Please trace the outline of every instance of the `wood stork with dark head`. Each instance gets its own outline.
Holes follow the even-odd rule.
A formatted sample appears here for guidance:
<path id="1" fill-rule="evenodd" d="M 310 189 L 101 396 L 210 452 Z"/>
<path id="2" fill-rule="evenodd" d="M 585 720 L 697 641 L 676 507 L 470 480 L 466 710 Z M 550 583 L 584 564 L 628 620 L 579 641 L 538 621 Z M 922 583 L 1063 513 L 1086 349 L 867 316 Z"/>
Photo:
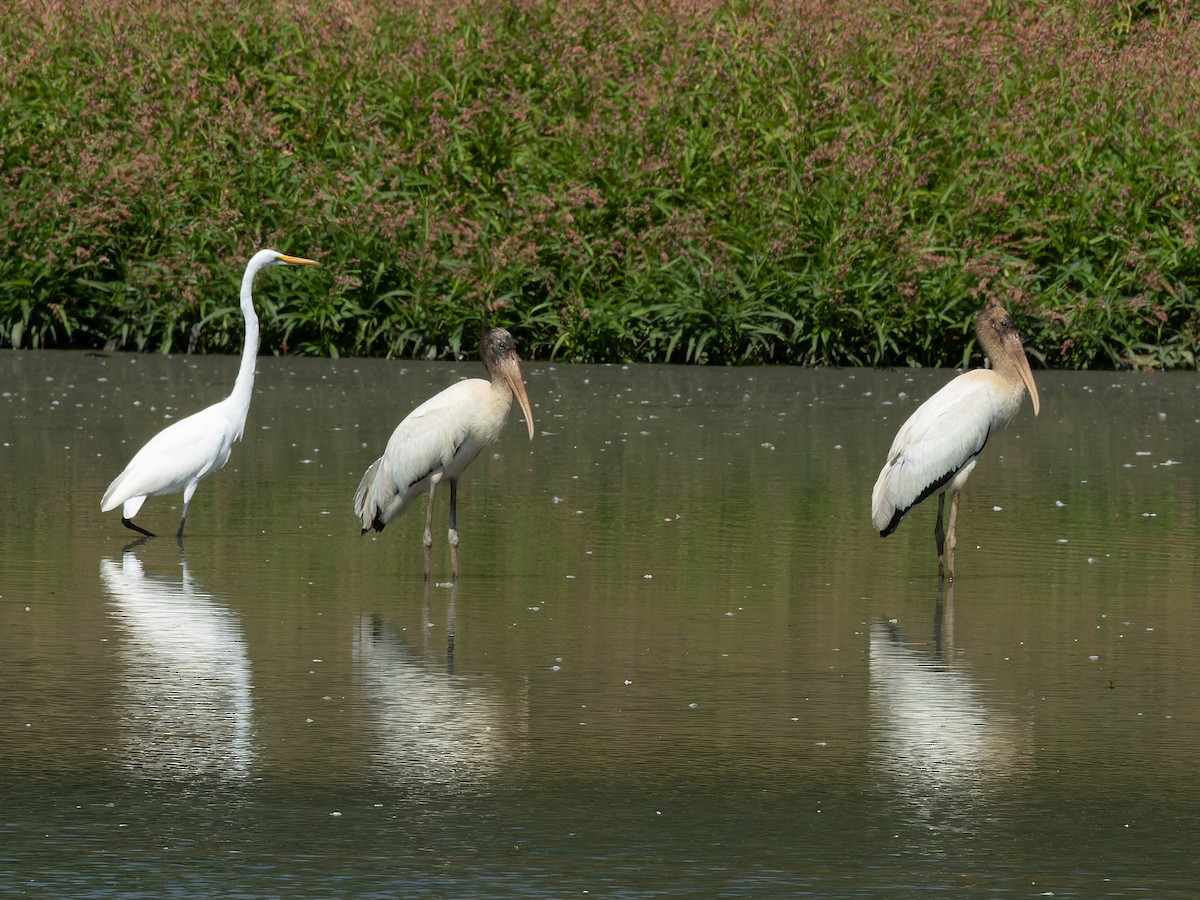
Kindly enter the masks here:
<path id="1" fill-rule="evenodd" d="M 935 533 L 938 555 L 939 578 L 954 576 L 955 529 L 959 495 L 991 434 L 1011 422 L 1020 408 L 1025 393 L 1029 392 L 1035 416 L 1039 413 L 1039 395 L 1017 329 L 1006 309 L 994 302 L 975 315 L 976 338 L 993 368 L 972 370 L 958 376 L 922 404 L 898 431 L 872 492 L 872 522 L 883 538 L 891 534 L 914 506 L 933 494 L 938 494 L 938 512 Z M 952 496 L 948 530 L 943 532 L 943 510 L 946 491 Z"/>
<path id="2" fill-rule="evenodd" d="M 370 530 L 382 531 L 387 524 L 401 516 L 415 498 L 428 491 L 426 526 L 423 535 L 426 580 L 431 570 L 432 520 L 435 489 L 442 480 L 449 481 L 450 497 L 448 540 L 451 550 L 452 576 L 457 581 L 458 570 L 456 516 L 458 478 L 484 447 L 496 441 L 505 429 L 514 395 L 524 415 L 530 439 L 534 437 L 534 422 L 522 378 L 514 340 L 507 330 L 494 327 L 483 336 L 479 353 L 491 379 L 468 379 L 453 385 L 418 406 L 395 429 L 382 456 L 368 467 L 355 493 L 354 508 L 364 534 Z"/>

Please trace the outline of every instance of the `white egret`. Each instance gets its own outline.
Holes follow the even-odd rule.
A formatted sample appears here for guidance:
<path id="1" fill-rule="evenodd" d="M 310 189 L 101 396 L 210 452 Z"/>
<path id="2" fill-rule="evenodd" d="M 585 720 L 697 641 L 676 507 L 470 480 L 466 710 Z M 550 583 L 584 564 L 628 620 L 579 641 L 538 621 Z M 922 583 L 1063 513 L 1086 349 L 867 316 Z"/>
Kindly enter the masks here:
<path id="1" fill-rule="evenodd" d="M 503 328 L 492 328 L 483 336 L 479 353 L 491 379 L 467 379 L 445 389 L 413 410 L 394 430 L 383 455 L 367 469 L 355 494 L 354 506 L 364 534 L 371 529 L 379 531 L 402 514 L 416 497 L 428 491 L 426 525 L 423 537 L 426 580 L 431 570 L 432 522 L 435 487 L 444 479 L 450 483 L 450 500 L 448 542 L 451 548 L 452 576 L 456 581 L 458 572 L 456 516 L 457 480 L 485 446 L 497 440 L 506 426 L 513 397 L 517 399 L 526 420 L 530 440 L 534 435 L 534 424 L 513 337 Z"/>
<path id="2" fill-rule="evenodd" d="M 102 498 L 101 508 L 104 513 L 123 505 L 122 522 L 126 527 L 152 538 L 152 533 L 132 521 L 148 497 L 183 492 L 183 506 L 177 537 L 181 541 L 189 505 L 200 480 L 226 465 L 234 441 L 242 437 L 252 394 L 259 340 L 258 318 L 253 307 L 252 287 L 255 276 L 262 269 L 276 265 L 310 266 L 320 264 L 312 260 L 283 254 L 271 249 L 263 249 L 250 258 L 241 285 L 240 304 L 245 322 L 245 334 L 240 367 L 232 392 L 227 398 L 199 412 L 171 424 L 148 441 L 110 485 Z"/>
<path id="3" fill-rule="evenodd" d="M 975 315 L 975 329 L 978 341 L 993 369 L 977 369 L 961 374 L 924 402 L 902 426 L 893 442 L 872 493 L 872 522 L 883 538 L 892 533 L 911 508 L 935 493 L 939 496 L 935 531 L 940 579 L 946 570 L 952 582 L 954 573 L 955 528 L 959 495 L 990 435 L 1013 420 L 1028 390 L 1036 417 L 1039 411 L 1039 396 L 1021 340 L 1011 317 L 1002 306 L 992 303 Z M 943 532 L 943 506 L 947 490 L 952 496 L 948 531 Z"/>

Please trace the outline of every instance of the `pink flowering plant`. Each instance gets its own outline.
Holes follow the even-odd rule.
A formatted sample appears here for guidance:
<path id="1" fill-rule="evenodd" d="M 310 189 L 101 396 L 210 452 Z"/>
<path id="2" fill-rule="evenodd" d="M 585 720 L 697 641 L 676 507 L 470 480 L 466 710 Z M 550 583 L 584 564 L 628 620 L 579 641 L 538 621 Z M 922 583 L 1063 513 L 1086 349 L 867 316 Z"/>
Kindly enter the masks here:
<path id="1" fill-rule="evenodd" d="M 112 348 L 169 352 L 236 351 L 241 340 L 236 288 L 246 259 L 263 245 L 324 261 L 314 278 L 276 280 L 259 297 L 264 352 L 438 358 L 471 353 L 485 323 L 509 327 L 527 357 L 568 360 L 831 365 L 959 365 L 971 359 L 970 313 L 997 297 L 1017 315 L 1026 345 L 1050 367 L 1194 368 L 1200 329 L 1197 148 L 1200 96 L 1200 15 L 1186 2 L 974 0 L 653 0 L 647 1 L 327 0 L 312 3 L 10 0 L 0 18 L 0 341 L 10 346 Z"/>

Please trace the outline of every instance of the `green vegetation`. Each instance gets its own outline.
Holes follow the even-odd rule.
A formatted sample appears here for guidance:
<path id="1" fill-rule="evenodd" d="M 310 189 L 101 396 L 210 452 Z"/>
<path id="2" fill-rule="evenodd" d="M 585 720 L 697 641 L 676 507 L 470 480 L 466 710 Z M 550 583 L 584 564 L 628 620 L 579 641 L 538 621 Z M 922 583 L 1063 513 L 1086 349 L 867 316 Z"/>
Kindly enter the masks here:
<path id="1" fill-rule="evenodd" d="M 697 4 L 465 0 L 296 4 L 86 0 L 62 5 L 16 0 L 0 19 L 0 339 L 15 346 L 226 352 L 242 340 L 236 290 L 245 260 L 261 245 L 324 260 L 326 268 L 303 279 L 272 278 L 258 289 L 264 352 L 435 357 L 470 353 L 486 323 L 510 327 L 527 357 L 741 364 L 957 365 L 971 357 L 970 313 L 997 297 L 1016 314 L 1028 347 L 1054 367 L 1194 367 L 1200 338 L 1196 122 L 1200 122 L 1200 16 L 1190 3 L 992 0 L 748 0 Z"/>

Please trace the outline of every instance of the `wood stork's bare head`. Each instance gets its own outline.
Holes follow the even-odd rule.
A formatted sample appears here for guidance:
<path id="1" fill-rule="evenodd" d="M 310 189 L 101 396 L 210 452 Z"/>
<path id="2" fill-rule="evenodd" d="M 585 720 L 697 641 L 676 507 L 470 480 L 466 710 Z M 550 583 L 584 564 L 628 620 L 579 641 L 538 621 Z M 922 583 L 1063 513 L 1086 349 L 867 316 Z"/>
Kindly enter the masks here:
<path id="1" fill-rule="evenodd" d="M 519 403 L 526 422 L 530 439 L 534 438 L 534 422 L 529 401 L 524 386 L 514 339 L 506 329 L 497 326 L 486 332 L 481 340 L 480 356 L 493 382 L 503 379 Z"/>
<path id="2" fill-rule="evenodd" d="M 1009 380 L 1018 380 L 1028 392 L 1031 399 L 1035 416 L 1039 413 L 1040 405 L 1039 395 L 1024 348 L 1012 317 L 1000 304 L 992 302 L 975 316 L 975 331 L 980 344 L 997 374 Z"/>

